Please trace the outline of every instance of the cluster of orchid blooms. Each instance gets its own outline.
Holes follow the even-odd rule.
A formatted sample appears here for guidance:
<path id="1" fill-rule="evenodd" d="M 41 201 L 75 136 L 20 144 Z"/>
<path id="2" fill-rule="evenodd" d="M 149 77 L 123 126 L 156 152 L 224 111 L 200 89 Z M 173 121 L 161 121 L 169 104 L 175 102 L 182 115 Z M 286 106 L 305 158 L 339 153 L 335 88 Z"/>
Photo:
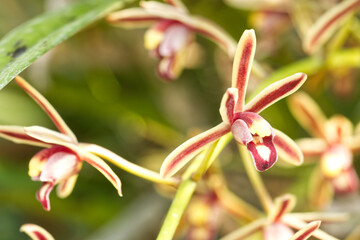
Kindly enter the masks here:
<path id="1" fill-rule="evenodd" d="M 341 195 L 358 191 L 359 180 L 352 163 L 354 153 L 360 152 L 360 124 L 354 127 L 347 118 L 337 115 L 327 120 L 317 104 L 304 92 L 294 93 L 306 82 L 307 74 L 297 73 L 271 84 L 249 101 L 245 102 L 247 87 L 254 62 L 256 39 L 254 30 L 245 30 L 237 44 L 228 34 L 213 22 L 197 16 L 192 16 L 180 0 L 165 0 L 166 3 L 148 1 L 140 3 L 141 7 L 119 11 L 107 16 L 108 21 L 113 24 L 125 27 L 150 27 L 145 34 L 145 47 L 159 60 L 157 70 L 160 77 L 167 80 L 173 80 L 179 77 L 188 62 L 195 40 L 195 33 L 207 37 L 224 50 L 233 61 L 231 86 L 226 90 L 220 104 L 221 123 L 214 127 L 187 140 L 168 155 L 162 164 L 159 174 L 132 163 L 105 148 L 94 144 L 78 142 L 77 138 L 57 112 L 44 97 L 19 76 L 15 78 L 16 83 L 28 93 L 48 115 L 59 131 L 37 126 L 26 127 L 18 126 L 0 126 L 0 136 L 16 143 L 27 144 L 45 148 L 33 156 L 29 163 L 29 174 L 32 180 L 43 182 L 36 196 L 45 210 L 50 210 L 49 194 L 57 184 L 57 195 L 63 199 L 71 193 L 84 161 L 100 171 L 113 185 L 122 197 L 120 180 L 103 159 L 133 174 L 156 183 L 178 187 L 183 177 L 174 176 L 188 163 L 200 155 L 207 155 L 207 150 L 224 139 L 233 137 L 239 145 L 243 161 L 252 160 L 255 167 L 247 168 L 249 176 L 265 211 L 261 212 L 228 190 L 226 182 L 214 160 L 222 150 L 212 155 L 200 177 L 207 187 L 191 200 L 184 216 L 188 239 L 213 239 L 217 236 L 223 216 L 227 214 L 248 223 L 221 239 L 228 240 L 246 238 L 257 232 L 261 232 L 265 240 L 306 239 L 312 236 L 319 239 L 337 239 L 319 229 L 321 221 L 345 221 L 346 214 L 302 213 L 289 213 L 295 206 L 296 198 L 290 194 L 285 194 L 272 200 L 262 182 L 258 172 L 265 171 L 274 165 L 278 158 L 296 166 L 320 157 L 319 166 L 316 170 L 316 182 L 312 196 L 316 198 L 317 192 L 330 191 Z M 317 52 L 335 31 L 360 5 L 360 0 L 348 0 L 334 6 L 313 25 L 304 38 L 304 50 L 309 53 Z M 281 131 L 274 128 L 259 115 L 265 108 L 292 94 L 288 101 L 290 110 L 298 121 L 313 137 L 294 141 Z M 33 224 L 24 224 L 21 229 L 34 239 L 54 239 L 45 229 Z M 261 6 L 248 1 L 226 0 L 233 6 Z M 280 13 L 265 10 L 267 7 L 274 8 L 270 1 L 255 1 L 269 3 L 261 5 L 262 11 L 267 11 L 267 15 Z M 278 6 L 287 1 L 275 1 Z"/>

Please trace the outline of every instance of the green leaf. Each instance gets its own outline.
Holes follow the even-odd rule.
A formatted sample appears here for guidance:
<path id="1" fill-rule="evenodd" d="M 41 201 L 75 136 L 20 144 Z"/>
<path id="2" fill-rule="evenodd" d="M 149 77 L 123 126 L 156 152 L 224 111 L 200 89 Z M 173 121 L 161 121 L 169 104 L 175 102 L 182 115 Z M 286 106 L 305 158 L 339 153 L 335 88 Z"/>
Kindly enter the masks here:
<path id="1" fill-rule="evenodd" d="M 53 12 L 47 12 L 23 24 L 9 32 L 0 42 L 0 90 L 16 76 L 34 62 L 38 58 L 57 45 L 70 37 L 93 22 L 105 16 L 109 13 L 117 9 L 122 8 L 125 4 L 134 0 L 86 0 L 70 5 L 63 9 Z"/>

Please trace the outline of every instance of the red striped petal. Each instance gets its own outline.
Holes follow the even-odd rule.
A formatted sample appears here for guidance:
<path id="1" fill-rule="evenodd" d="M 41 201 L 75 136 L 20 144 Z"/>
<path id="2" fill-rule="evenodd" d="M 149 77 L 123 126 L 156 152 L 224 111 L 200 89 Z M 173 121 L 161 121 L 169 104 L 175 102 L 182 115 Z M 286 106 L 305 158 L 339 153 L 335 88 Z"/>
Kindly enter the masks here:
<path id="1" fill-rule="evenodd" d="M 266 108 L 276 102 L 288 96 L 298 90 L 303 84 L 306 81 L 307 75 L 303 73 L 297 73 L 293 75 L 278 81 L 270 85 L 263 90 L 257 95 L 248 103 L 246 105 L 244 111 L 259 113 Z"/>
<path id="2" fill-rule="evenodd" d="M 296 201 L 296 197 L 290 194 L 285 194 L 275 199 L 275 202 L 274 207 L 271 212 L 269 217 L 272 222 L 279 222 L 284 215 L 285 214 L 291 212 L 295 205 Z"/>
<path id="3" fill-rule="evenodd" d="M 280 131 L 276 129 L 273 129 L 275 134 L 274 140 L 273 140 L 280 158 L 285 161 L 292 164 L 297 166 L 302 164 L 304 159 L 303 154 L 300 149 L 294 141 L 289 137 Z"/>
<path id="4" fill-rule="evenodd" d="M 245 95 L 249 78 L 254 57 L 255 53 L 256 45 L 256 39 L 254 30 L 245 30 L 240 39 L 238 43 L 235 55 L 233 64 L 232 77 L 232 87 L 238 89 L 238 102 L 236 105 L 236 111 L 242 111 L 243 109 L 245 99 Z"/>
<path id="5" fill-rule="evenodd" d="M 160 171 L 160 175 L 165 178 L 174 175 L 178 171 L 188 162 L 200 152 L 205 146 L 218 139 L 222 136 L 230 132 L 230 126 L 226 123 L 221 123 L 215 127 L 200 134 L 188 140 L 175 149 L 174 151 L 170 153 L 164 161 L 161 167 Z"/>
<path id="6" fill-rule="evenodd" d="M 305 37 L 303 44 L 303 47 L 306 52 L 310 54 L 317 50 L 329 39 L 336 29 L 340 27 L 343 22 L 350 17 L 353 12 L 360 6 L 360 0 L 347 0 L 349 1 L 344 1 L 338 4 L 323 14 L 308 31 L 308 33 Z"/>
<path id="7" fill-rule="evenodd" d="M 234 88 L 228 88 L 222 99 L 220 109 L 220 114 L 224 123 L 233 124 L 235 105 L 236 104 L 238 97 L 238 89 Z"/>
<path id="8" fill-rule="evenodd" d="M 20 231 L 25 233 L 33 240 L 54 240 L 54 237 L 47 231 L 43 228 L 35 224 L 27 223 L 28 224 L 24 224 L 20 227 Z"/>
<path id="9" fill-rule="evenodd" d="M 18 126 L 0 126 L 0 137 L 11 141 L 20 144 L 25 144 L 42 147 L 50 147 L 51 145 L 31 136 L 27 134 L 24 127 Z"/>
<path id="10" fill-rule="evenodd" d="M 38 200 L 42 205 L 44 209 L 44 210 L 49 211 L 50 209 L 50 203 L 49 196 L 51 192 L 54 187 L 54 184 L 51 182 L 44 182 L 36 194 L 36 197 Z"/>
<path id="11" fill-rule="evenodd" d="M 313 232 L 317 230 L 320 226 L 321 225 L 321 221 L 313 221 L 305 226 L 297 232 L 289 239 L 292 240 L 305 240 L 312 236 Z"/>
<path id="12" fill-rule="evenodd" d="M 35 89 L 22 78 L 18 76 L 14 78 L 16 79 L 15 80 L 20 87 L 24 89 L 33 100 L 38 103 L 38 104 L 47 114 L 61 133 L 63 133 L 71 138 L 73 142 L 77 142 L 76 136 L 74 134 L 61 117 L 52 105 Z"/>

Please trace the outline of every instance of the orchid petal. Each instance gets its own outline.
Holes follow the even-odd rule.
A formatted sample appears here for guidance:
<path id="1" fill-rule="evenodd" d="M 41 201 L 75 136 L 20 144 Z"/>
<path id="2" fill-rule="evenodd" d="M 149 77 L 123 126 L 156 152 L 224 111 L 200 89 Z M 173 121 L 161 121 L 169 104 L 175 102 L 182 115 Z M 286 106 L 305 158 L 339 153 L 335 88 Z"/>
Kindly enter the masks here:
<path id="1" fill-rule="evenodd" d="M 292 113 L 297 120 L 308 132 L 310 134 L 316 137 L 320 137 L 325 138 L 326 134 L 324 130 L 324 126 L 326 121 L 326 117 L 325 116 L 318 105 L 317 105 L 315 101 L 310 98 L 306 93 L 302 92 L 298 92 L 289 98 L 289 108 Z"/>
<path id="2" fill-rule="evenodd" d="M 51 145 L 44 142 L 38 139 L 32 137 L 27 134 L 24 128 L 25 127 L 17 126 L 0 126 L 0 137 L 11 141 L 20 144 L 24 144 L 42 147 L 50 147 Z"/>
<path id="3" fill-rule="evenodd" d="M 15 79 L 15 80 L 19 86 L 23 88 L 33 100 L 35 100 L 38 104 L 47 114 L 53 122 L 60 132 L 70 137 L 73 142 L 77 142 L 76 136 L 74 134 L 61 117 L 51 104 L 35 89 L 22 78 L 18 76 Z"/>
<path id="4" fill-rule="evenodd" d="M 327 142 L 325 140 L 321 138 L 301 138 L 303 139 L 296 140 L 296 144 L 298 145 L 302 152 L 305 158 L 306 159 L 310 157 L 320 157 L 327 148 L 328 146 Z"/>
<path id="5" fill-rule="evenodd" d="M 103 160 L 96 156 L 90 153 L 86 153 L 83 153 L 83 160 L 87 162 L 92 166 L 95 168 L 105 176 L 113 185 L 117 190 L 120 197 L 121 195 L 122 197 L 121 182 L 119 178 L 113 171 Z"/>
<path id="6" fill-rule="evenodd" d="M 51 192 L 54 187 L 54 183 L 50 182 L 44 182 L 36 194 L 36 197 L 46 211 L 50 211 L 50 203 L 49 196 Z"/>
<path id="7" fill-rule="evenodd" d="M 265 139 L 264 137 L 264 142 L 260 144 L 260 143 L 256 144 L 252 142 L 251 142 L 247 144 L 247 148 L 251 154 L 252 157 L 256 168 L 259 171 L 264 171 L 270 168 L 274 165 L 277 160 L 278 157 L 277 152 L 272 140 L 269 139 L 272 137 L 266 137 Z"/>
<path id="8" fill-rule="evenodd" d="M 159 55 L 163 57 L 168 57 L 172 56 L 177 52 L 183 49 L 190 41 L 192 39 L 190 30 L 182 24 L 177 24 L 177 23 L 170 25 L 166 30 L 163 39 L 161 42 L 158 49 Z"/>
<path id="9" fill-rule="evenodd" d="M 323 14 L 308 31 L 305 37 L 303 44 L 303 50 L 310 54 L 317 50 L 329 39 L 336 29 L 340 27 L 342 23 L 344 23 L 360 5 L 360 0 L 347 0 L 349 1 L 344 1 L 338 4 Z"/>
<path id="10" fill-rule="evenodd" d="M 291 216 L 299 219 L 303 221 L 308 222 L 317 220 L 321 220 L 322 222 L 329 223 L 335 223 L 344 222 L 349 220 L 350 214 L 348 213 L 344 213 L 338 212 L 334 213 L 330 212 L 306 212 L 304 213 L 290 213 Z"/>
<path id="11" fill-rule="evenodd" d="M 289 215 L 285 215 L 283 218 L 282 222 L 286 223 L 289 226 L 298 230 L 299 230 L 307 226 L 307 223 L 299 219 L 293 217 Z M 312 236 L 319 239 L 334 240 L 338 240 L 338 239 L 319 229 L 315 229 L 317 230 L 313 231 Z"/>
<path id="12" fill-rule="evenodd" d="M 309 191 L 309 198 L 310 202 L 313 206 L 314 207 L 318 209 L 328 205 L 331 201 L 333 197 L 334 193 L 333 188 L 330 183 L 326 180 L 321 171 L 320 167 L 316 167 L 312 174 L 311 175 L 309 183 L 310 188 Z"/>
<path id="13" fill-rule="evenodd" d="M 162 19 L 162 18 L 147 12 L 147 11 L 142 8 L 130 8 L 132 9 L 128 9 L 119 11 L 112 13 L 107 16 L 107 21 L 114 25 L 126 28 L 140 28 L 149 26 Z"/>
<path id="14" fill-rule="evenodd" d="M 243 9 L 259 11 L 265 11 L 265 9 L 270 11 L 272 10 L 281 11 L 281 8 L 285 8 L 284 7 L 288 2 L 285 0 L 250 0 L 252 1 L 246 0 L 224 0 L 227 4 L 233 7 Z"/>
<path id="15" fill-rule="evenodd" d="M 275 134 L 274 140 L 273 141 L 277 150 L 279 157 L 287 162 L 297 166 L 302 164 L 304 159 L 303 153 L 301 151 L 299 147 L 292 139 L 282 132 L 276 129 L 273 129 Z"/>
<path id="16" fill-rule="evenodd" d="M 355 192 L 357 192 L 359 188 L 359 182 L 358 177 L 353 167 L 350 167 L 350 168 L 346 170 L 337 176 L 331 179 L 331 183 L 334 188 L 334 189 L 337 194 L 347 194 Z"/>
<path id="17" fill-rule="evenodd" d="M 242 239 L 246 239 L 256 232 L 261 230 L 267 223 L 267 219 L 263 218 L 260 218 L 234 231 L 222 238 L 220 239 L 223 240 L 227 240 Z"/>
<path id="18" fill-rule="evenodd" d="M 52 130 L 39 126 L 33 126 L 29 127 L 24 127 L 25 131 L 25 133 L 29 135 L 29 136 L 46 143 L 59 145 L 63 145 L 63 143 L 71 143 L 71 138 L 67 135 L 62 134 Z"/>
<path id="19" fill-rule="evenodd" d="M 178 9 L 170 5 L 164 4 L 158 2 L 150 1 L 142 1 L 140 4 L 148 13 L 163 19 L 173 20 L 181 23 L 193 30 L 207 37 L 215 43 L 219 45 L 229 56 L 233 56 L 235 51 L 234 47 L 236 44 L 230 35 L 227 33 L 220 27 L 214 23 L 204 18 L 196 16 L 191 16 L 185 13 L 180 9 Z"/>
<path id="20" fill-rule="evenodd" d="M 39 180 L 43 182 L 52 182 L 55 184 L 66 179 L 79 172 L 81 168 L 81 162 L 77 155 L 71 151 L 62 146 L 60 147 L 56 147 L 48 158 L 43 168 L 39 177 Z M 50 150 L 52 149 L 47 149 Z"/>
<path id="21" fill-rule="evenodd" d="M 281 220 L 284 215 L 285 214 L 291 212 L 294 207 L 296 203 L 296 197 L 291 194 L 285 194 L 275 199 L 274 209 L 273 207 L 269 216 L 270 220 L 273 222 L 277 222 L 281 221 Z"/>
<path id="22" fill-rule="evenodd" d="M 236 52 L 234 57 L 232 75 L 232 87 L 237 88 L 238 90 L 238 101 L 236 105 L 236 111 L 242 111 L 243 109 L 245 99 L 245 95 L 249 78 L 254 57 L 255 53 L 256 45 L 256 38 L 254 30 L 245 30 L 240 39 L 237 46 Z"/>
<path id="23" fill-rule="evenodd" d="M 359 134 L 349 137 L 344 138 L 343 143 L 354 153 L 359 153 L 360 151 L 360 132 Z"/>
<path id="24" fill-rule="evenodd" d="M 313 232 L 317 230 L 320 227 L 321 221 L 314 221 L 308 224 L 293 235 L 289 240 L 305 240 L 312 236 Z"/>
<path id="25" fill-rule="evenodd" d="M 238 89 L 234 88 L 228 88 L 222 99 L 220 107 L 220 114 L 224 123 L 232 124 L 234 117 L 235 104 L 236 104 L 238 97 Z"/>
<path id="26" fill-rule="evenodd" d="M 293 230 L 284 224 L 280 222 L 276 222 L 265 227 L 263 231 L 264 239 L 265 240 L 288 240 L 292 237 L 294 233 Z"/>
<path id="27" fill-rule="evenodd" d="M 59 182 L 57 187 L 56 190 L 57 196 L 61 198 L 65 198 L 70 195 L 74 188 L 78 175 L 79 174 L 75 174 L 69 177 L 70 178 L 64 179 L 65 180 Z"/>
<path id="28" fill-rule="evenodd" d="M 230 126 L 226 123 L 222 123 L 188 140 L 179 146 L 172 152 L 167 156 L 162 165 L 160 170 L 160 174 L 163 178 L 170 177 L 178 171 L 207 145 L 214 141 L 218 139 L 222 136 L 230 132 Z"/>
<path id="29" fill-rule="evenodd" d="M 303 73 L 297 73 L 293 75 L 278 81 L 270 85 L 263 90 L 253 98 L 250 102 L 246 104 L 244 111 L 259 113 L 266 108 L 276 102 L 288 96 L 298 90 L 303 84 L 307 80 L 307 75 Z"/>
<path id="30" fill-rule="evenodd" d="M 327 141 L 331 143 L 344 141 L 343 140 L 344 138 L 352 135 L 353 131 L 353 125 L 350 121 L 350 120 L 343 116 L 339 115 L 334 115 L 336 116 L 331 117 L 325 124 L 324 128 L 326 133 Z"/>
<path id="31" fill-rule="evenodd" d="M 37 225 L 29 223 L 25 224 L 24 224 L 20 227 L 20 231 L 25 233 L 33 240 L 55 240 L 53 236 L 47 231 L 43 228 Z"/>
<path id="32" fill-rule="evenodd" d="M 170 81 L 175 79 L 180 75 L 183 70 L 185 63 L 186 60 L 184 51 L 178 51 L 175 56 L 162 58 L 158 64 L 157 71 L 158 75 L 165 80 L 170 80 Z"/>

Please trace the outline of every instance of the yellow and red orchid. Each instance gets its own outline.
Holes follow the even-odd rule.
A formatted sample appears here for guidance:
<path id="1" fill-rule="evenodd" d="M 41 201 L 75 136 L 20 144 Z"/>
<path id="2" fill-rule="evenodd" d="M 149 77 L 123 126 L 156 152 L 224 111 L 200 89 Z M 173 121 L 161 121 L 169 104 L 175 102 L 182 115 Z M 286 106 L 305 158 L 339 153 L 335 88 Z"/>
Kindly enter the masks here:
<path id="1" fill-rule="evenodd" d="M 353 125 L 348 119 L 340 115 L 336 115 L 327 120 L 326 117 L 317 104 L 304 92 L 298 92 L 289 99 L 289 107 L 294 116 L 297 120 L 314 138 L 309 138 L 299 139 L 297 142 L 305 157 L 309 159 L 316 157 L 320 157 L 320 167 L 322 176 L 330 182 L 336 193 L 350 193 L 358 190 L 359 181 L 353 166 L 353 153 L 360 153 L 360 133 L 353 130 Z"/>
<path id="2" fill-rule="evenodd" d="M 48 115 L 60 132 L 37 126 L 26 127 L 18 126 L 6 126 L 0 125 L 0 137 L 7 139 L 16 143 L 45 147 L 45 149 L 37 153 L 29 162 L 29 175 L 35 181 L 41 181 L 42 185 L 36 195 L 45 210 L 50 210 L 50 206 L 49 195 L 53 188 L 57 185 L 57 195 L 62 198 L 67 197 L 72 191 L 74 186 L 83 161 L 87 162 L 103 174 L 114 186 L 121 197 L 121 183 L 118 177 L 104 161 L 81 146 L 73 133 L 50 103 L 38 92 L 21 77 L 16 77 L 15 80 L 19 86 L 23 88 L 41 107 Z"/>
<path id="3" fill-rule="evenodd" d="M 272 128 L 269 123 L 258 114 L 266 108 L 277 101 L 295 92 L 306 81 L 306 74 L 302 73 L 297 73 L 291 76 L 278 81 L 267 87 L 249 102 L 245 105 L 245 94 L 252 64 L 255 52 L 256 42 L 255 34 L 254 30 L 246 30 L 240 39 L 237 48 L 233 64 L 232 81 L 232 87 L 227 89 L 224 95 L 221 103 L 220 112 L 223 122 L 215 127 L 196 136 L 188 140 L 173 151 L 164 161 L 161 168 L 160 173 L 163 177 L 168 177 L 173 175 L 197 154 L 207 145 L 228 133 L 231 132 L 238 143 L 246 145 L 251 154 L 257 170 L 263 171 L 271 167 L 276 161 L 279 153 L 283 159 L 297 165 L 302 163 L 303 157 L 301 152 L 293 141 L 287 136 L 278 130 Z"/>
<path id="4" fill-rule="evenodd" d="M 221 47 L 230 56 L 234 55 L 236 43 L 229 35 L 213 22 L 198 16 L 193 16 L 189 14 L 187 9 L 180 0 L 163 0 L 168 4 L 152 1 L 144 1 L 140 2 L 141 8 L 134 8 L 123 10 L 111 14 L 106 18 L 109 22 L 118 26 L 135 28 L 136 27 L 146 27 L 151 26 L 145 34 L 145 48 L 151 51 L 152 55 L 159 59 L 157 70 L 160 77 L 166 80 L 174 80 L 179 76 L 189 61 L 189 57 L 195 43 L 195 33 L 198 33 L 210 39 Z"/>
<path id="5" fill-rule="evenodd" d="M 53 240 L 55 239 L 48 231 L 41 227 L 35 224 L 29 223 L 25 224 L 24 224 L 20 227 L 20 231 L 25 233 L 33 240 Z"/>
<path id="6" fill-rule="evenodd" d="M 258 219 L 244 226 L 220 239 L 224 240 L 245 239 L 260 231 L 262 232 L 264 240 L 302 240 L 307 239 L 312 236 L 315 238 L 320 239 L 336 240 L 338 239 L 319 229 L 321 221 L 332 222 L 340 222 L 345 220 L 349 217 L 345 214 L 313 213 L 291 213 L 296 203 L 296 197 L 290 194 L 285 194 L 275 199 L 273 206 L 267 217 Z M 297 230 L 296 234 L 293 230 Z"/>

